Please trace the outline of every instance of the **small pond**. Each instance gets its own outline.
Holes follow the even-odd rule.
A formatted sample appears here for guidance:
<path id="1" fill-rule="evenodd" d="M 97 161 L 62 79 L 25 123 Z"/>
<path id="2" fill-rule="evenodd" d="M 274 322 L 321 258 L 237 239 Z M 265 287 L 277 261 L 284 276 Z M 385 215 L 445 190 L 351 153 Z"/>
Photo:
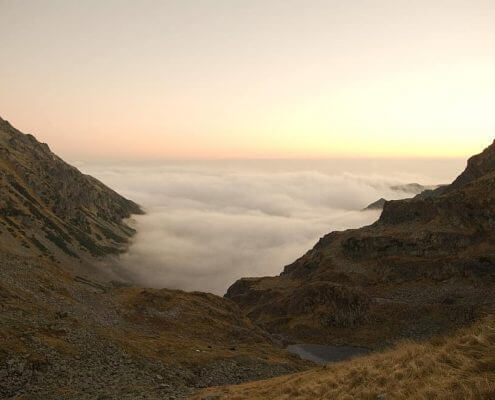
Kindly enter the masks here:
<path id="1" fill-rule="evenodd" d="M 344 361 L 353 358 L 369 354 L 371 350 L 364 348 L 344 346 L 312 345 L 314 344 L 295 344 L 287 347 L 287 350 L 292 353 L 299 355 L 302 359 L 312 361 L 319 364 L 325 364 L 333 362 Z"/>

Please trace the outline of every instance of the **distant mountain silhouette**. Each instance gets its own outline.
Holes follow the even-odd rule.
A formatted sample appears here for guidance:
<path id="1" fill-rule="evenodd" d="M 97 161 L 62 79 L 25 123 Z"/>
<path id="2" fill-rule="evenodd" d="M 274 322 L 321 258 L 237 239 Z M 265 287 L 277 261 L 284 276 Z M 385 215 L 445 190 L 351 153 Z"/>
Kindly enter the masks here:
<path id="1" fill-rule="evenodd" d="M 380 199 L 374 202 L 367 206 L 364 210 L 372 210 L 383 209 L 384 206 L 387 201 L 386 199 L 382 198 L 380 198 Z"/>

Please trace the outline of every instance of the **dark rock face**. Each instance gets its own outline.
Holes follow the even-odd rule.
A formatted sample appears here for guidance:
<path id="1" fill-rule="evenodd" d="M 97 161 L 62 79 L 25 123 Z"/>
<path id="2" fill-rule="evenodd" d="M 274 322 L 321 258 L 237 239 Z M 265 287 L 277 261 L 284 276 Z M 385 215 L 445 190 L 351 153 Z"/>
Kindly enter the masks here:
<path id="1" fill-rule="evenodd" d="M 340 342 L 344 338 L 350 344 L 377 347 L 408 337 L 420 338 L 443 332 L 470 321 L 489 306 L 486 299 L 495 297 L 495 143 L 481 154 L 470 159 L 467 168 L 453 183 L 406 200 L 385 202 L 381 216 L 373 225 L 359 229 L 331 233 L 320 239 L 315 247 L 291 265 L 287 266 L 279 277 L 243 279 L 233 285 L 225 296 L 236 302 L 258 323 L 269 330 L 293 339 L 324 343 Z M 320 318 L 324 312 L 329 318 Z"/>
<path id="2" fill-rule="evenodd" d="M 46 257 L 58 258 L 62 255 L 72 257 L 100 256 L 121 251 L 134 231 L 121 220 L 133 214 L 142 213 L 138 205 L 124 198 L 95 179 L 81 173 L 51 152 L 47 145 L 39 142 L 31 135 L 24 134 L 15 129 L 6 121 L 0 119 L 0 246 L 15 252 L 17 246 L 22 243 L 21 252 Z"/>
<path id="3" fill-rule="evenodd" d="M 450 186 L 448 190 L 452 191 L 473 182 L 486 175 L 492 174 L 495 170 L 495 141 L 480 154 L 474 156 L 469 159 L 465 170 Z"/>
<path id="4" fill-rule="evenodd" d="M 371 300 L 366 294 L 355 288 L 337 285 L 327 282 L 318 282 L 298 287 L 286 300 L 283 305 L 283 309 L 288 311 L 289 315 L 305 315 L 314 313 L 315 310 L 319 310 L 319 317 L 323 325 L 331 327 L 353 327 L 365 321 L 369 311 Z"/>

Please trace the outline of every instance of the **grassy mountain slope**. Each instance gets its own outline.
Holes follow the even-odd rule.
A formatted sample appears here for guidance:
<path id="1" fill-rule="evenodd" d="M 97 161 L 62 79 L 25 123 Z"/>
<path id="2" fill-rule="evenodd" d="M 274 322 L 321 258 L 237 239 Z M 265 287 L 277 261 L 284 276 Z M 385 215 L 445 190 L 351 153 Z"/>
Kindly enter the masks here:
<path id="1" fill-rule="evenodd" d="M 433 399 L 454 400 L 487 400 L 495 398 L 495 318 L 491 316 L 484 319 L 468 329 L 464 329 L 451 336 L 438 337 L 426 343 L 405 342 L 388 351 L 350 361 L 317 368 L 304 372 L 264 381 L 220 388 L 211 388 L 192 397 L 193 400 L 209 398 L 236 400 L 305 400 L 324 399 L 347 400 L 355 399 L 372 400 L 429 400 Z"/>

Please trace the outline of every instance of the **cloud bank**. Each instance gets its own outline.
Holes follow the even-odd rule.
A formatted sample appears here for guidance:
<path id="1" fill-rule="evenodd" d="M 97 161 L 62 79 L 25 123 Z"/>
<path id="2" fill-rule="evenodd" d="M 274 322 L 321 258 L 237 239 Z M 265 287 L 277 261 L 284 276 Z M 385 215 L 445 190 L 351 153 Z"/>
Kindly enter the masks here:
<path id="1" fill-rule="evenodd" d="M 256 168 L 218 163 L 189 164 L 172 162 L 151 165 L 109 166 L 84 165 L 82 169 L 144 206 L 147 215 L 133 217 L 131 222 L 138 231 L 128 252 L 121 257 L 121 267 L 134 281 L 145 286 L 207 291 L 223 295 L 229 285 L 241 277 L 275 275 L 313 246 L 319 237 L 331 231 L 358 227 L 372 223 L 378 218 L 380 211 L 361 211 L 365 206 L 381 197 L 389 199 L 409 197 L 408 193 L 392 190 L 391 186 L 410 182 L 415 178 L 426 180 L 429 178 L 400 174 L 388 177 L 374 173 L 349 173 L 344 170 L 331 172 L 314 169 L 286 167 L 282 161 L 267 167 Z"/>

